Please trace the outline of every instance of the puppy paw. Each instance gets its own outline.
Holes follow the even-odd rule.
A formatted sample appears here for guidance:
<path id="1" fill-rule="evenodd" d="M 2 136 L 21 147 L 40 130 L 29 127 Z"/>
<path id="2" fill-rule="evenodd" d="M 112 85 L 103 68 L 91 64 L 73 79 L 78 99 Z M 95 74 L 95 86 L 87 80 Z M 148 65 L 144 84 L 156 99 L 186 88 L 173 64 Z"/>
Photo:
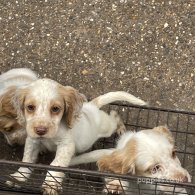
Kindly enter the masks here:
<path id="1" fill-rule="evenodd" d="M 7 186 L 11 187 L 20 188 L 21 186 L 16 183 L 12 181 L 9 181 L 9 180 L 5 182 Z"/>
<path id="2" fill-rule="evenodd" d="M 110 113 L 111 116 L 114 117 L 117 122 L 117 130 L 116 131 L 118 135 L 121 135 L 125 133 L 126 132 L 126 128 L 123 122 L 123 121 L 117 112 L 112 110 Z"/>
<path id="3" fill-rule="evenodd" d="M 13 173 L 15 174 L 10 174 L 10 180 L 6 181 L 6 184 L 11 187 L 15 187 L 20 188 L 20 185 L 16 182 L 25 182 L 27 179 L 27 177 L 25 177 L 25 174 L 22 174 L 18 172 Z"/>
<path id="4" fill-rule="evenodd" d="M 122 194 L 124 191 L 119 180 L 113 180 L 109 182 L 108 182 L 104 188 L 103 192 L 107 194 Z"/>
<path id="5" fill-rule="evenodd" d="M 124 124 L 122 122 L 118 127 L 116 132 L 117 132 L 118 135 L 121 135 L 125 133 L 126 132 L 126 128 Z"/>
<path id="6" fill-rule="evenodd" d="M 61 192 L 62 190 L 62 186 L 58 183 L 55 181 L 46 181 L 48 182 L 44 182 L 42 186 L 43 195 L 58 195 L 60 191 Z"/>

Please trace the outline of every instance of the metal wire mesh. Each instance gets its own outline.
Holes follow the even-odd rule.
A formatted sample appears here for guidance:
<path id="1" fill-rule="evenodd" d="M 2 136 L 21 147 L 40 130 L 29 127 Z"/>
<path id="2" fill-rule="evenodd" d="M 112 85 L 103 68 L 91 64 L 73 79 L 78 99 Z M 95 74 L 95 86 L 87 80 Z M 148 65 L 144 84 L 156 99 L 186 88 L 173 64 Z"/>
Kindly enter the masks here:
<path id="1" fill-rule="evenodd" d="M 95 194 L 107 194 L 112 189 L 117 189 L 121 194 L 136 195 L 150 195 L 163 194 L 159 189 L 163 186 L 169 187 L 164 193 L 175 195 L 178 194 L 184 194 L 195 195 L 195 117 L 195 113 L 189 112 L 165 109 L 131 106 L 123 104 L 112 104 L 105 108 L 106 111 L 115 110 L 119 112 L 128 130 L 138 131 L 144 129 L 149 129 L 159 125 L 163 125 L 167 124 L 172 132 L 176 142 L 177 154 L 181 162 L 183 167 L 187 169 L 192 177 L 192 183 L 185 183 L 169 182 L 161 180 L 153 180 L 150 178 L 135 177 L 128 175 L 122 175 L 98 172 L 95 164 L 88 164 L 72 168 L 66 168 L 52 167 L 47 165 L 35 164 L 31 164 L 16 162 L 0 160 L 0 194 L 41 194 L 42 188 L 42 184 L 45 178 L 46 172 L 49 170 L 59 171 L 65 173 L 65 177 L 62 184 L 59 184 L 63 190 L 60 194 L 69 194 L 73 195 L 80 194 L 78 195 Z M 25 182 L 18 182 L 15 178 L 11 178 L 10 174 L 16 172 L 20 166 L 26 167 L 32 170 L 32 176 Z M 116 133 L 109 138 L 104 138 L 95 143 L 91 150 L 114 147 L 118 138 Z M 8 179 L 18 185 L 13 186 L 9 186 L 5 183 Z M 109 187 L 105 185 L 104 179 L 112 181 Z M 177 190 L 185 187 L 186 191 L 178 192 Z M 24 173 L 20 174 L 24 176 Z"/>

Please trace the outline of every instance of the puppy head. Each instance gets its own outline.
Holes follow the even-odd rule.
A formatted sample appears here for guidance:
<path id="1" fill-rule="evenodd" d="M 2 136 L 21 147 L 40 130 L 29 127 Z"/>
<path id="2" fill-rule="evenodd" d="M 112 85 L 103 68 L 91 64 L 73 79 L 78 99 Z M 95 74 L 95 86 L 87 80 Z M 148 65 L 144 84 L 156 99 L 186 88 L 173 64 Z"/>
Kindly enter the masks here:
<path id="1" fill-rule="evenodd" d="M 182 167 L 180 162 L 176 154 L 174 144 L 174 140 L 172 136 L 170 131 L 166 127 L 160 126 L 162 127 L 157 127 L 151 130 L 144 130 L 134 134 L 127 143 L 124 148 L 117 150 L 110 155 L 104 157 L 98 161 L 98 166 L 100 170 L 106 170 L 118 173 L 130 173 L 139 176 L 151 177 L 160 179 L 164 179 L 169 181 L 190 182 L 191 180 L 189 173 Z M 162 186 L 159 190 L 170 190 L 167 186 Z M 179 189 L 176 190 L 179 191 Z"/>
<path id="2" fill-rule="evenodd" d="M 161 126 L 157 127 L 154 128 L 154 129 L 146 131 L 142 131 L 142 139 L 143 141 L 140 140 L 139 155 L 138 153 L 139 158 L 136 159 L 136 163 L 138 168 L 137 173 L 137 175 L 162 179 L 164 179 L 168 181 L 185 182 L 191 182 L 191 178 L 187 170 L 183 168 L 176 154 L 175 146 L 174 143 L 174 139 L 170 131 L 167 127 Z M 162 190 L 172 190 L 174 189 L 164 186 L 160 186 L 159 189 Z M 178 192 L 183 189 L 182 188 L 178 189 L 177 187 L 174 191 Z M 146 146 L 148 147 L 144 147 L 144 145 Z M 146 138 L 148 139 L 143 139 Z M 145 161 L 146 163 L 143 162 Z"/>
<path id="3" fill-rule="evenodd" d="M 17 119 L 17 114 L 15 109 L 13 105 L 12 104 L 12 97 L 14 96 L 16 89 L 16 87 L 11 87 L 7 89 L 5 93 L 1 94 L 0 99 L 0 130 L 4 135 L 9 145 L 18 144 L 24 144 L 26 136 L 26 133 L 22 127 Z"/>
<path id="4" fill-rule="evenodd" d="M 40 137 L 51 138 L 55 136 L 60 129 L 60 123 L 64 122 L 67 127 L 71 129 L 74 124 L 75 120 L 78 116 L 83 103 L 84 99 L 83 95 L 78 92 L 78 91 L 71 87 L 65 87 L 54 81 L 49 79 L 40 79 L 36 81 L 25 87 L 18 89 L 15 96 L 13 100 L 14 105 L 17 110 L 18 116 L 25 121 L 26 125 L 27 134 L 32 137 Z"/>

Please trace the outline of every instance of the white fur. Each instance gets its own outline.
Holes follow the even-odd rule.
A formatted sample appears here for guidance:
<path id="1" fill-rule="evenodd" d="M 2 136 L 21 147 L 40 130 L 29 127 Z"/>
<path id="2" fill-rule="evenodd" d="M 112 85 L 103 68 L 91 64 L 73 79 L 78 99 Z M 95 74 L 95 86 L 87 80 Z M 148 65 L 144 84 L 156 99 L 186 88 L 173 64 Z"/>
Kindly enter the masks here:
<path id="1" fill-rule="evenodd" d="M 24 103 L 23 107 L 26 107 L 31 99 L 36 103 L 36 112 L 32 115 L 25 113 L 26 130 L 27 130 L 28 137 L 26 141 L 23 159 L 22 162 L 34 163 L 36 162 L 38 154 L 43 145 L 45 147 L 49 150 L 56 151 L 55 158 L 50 165 L 66 167 L 69 166 L 71 159 L 75 153 L 83 152 L 87 150 L 101 137 L 108 137 L 114 133 L 121 122 L 119 117 L 115 112 L 111 112 L 109 115 L 97 108 L 106 103 L 110 103 L 113 101 L 121 100 L 123 98 L 131 103 L 144 105 L 142 100 L 134 98 L 132 103 L 132 95 L 122 92 L 113 92 L 105 95 L 101 96 L 101 105 L 98 104 L 98 98 L 91 102 L 85 103 L 83 105 L 79 110 L 79 105 L 74 109 L 79 111 L 79 117 L 74 122 L 72 129 L 69 129 L 63 118 L 63 114 L 65 115 L 68 113 L 61 113 L 55 116 L 51 116 L 50 111 L 50 103 L 55 100 L 64 98 L 61 93 L 60 95 L 58 89 L 63 87 L 56 82 L 48 79 L 40 79 L 22 89 L 30 89 L 25 99 L 27 103 Z M 49 171 L 43 184 L 44 194 L 48 194 L 50 193 L 57 194 L 57 190 L 60 186 L 59 185 L 62 181 L 64 174 L 59 172 Z M 39 136 L 35 131 L 35 126 L 48 126 L 48 131 L 44 136 Z M 24 177 L 18 178 L 18 171 L 11 176 L 14 177 L 20 181 L 25 181 L 30 175 L 30 171 L 20 167 L 19 171 L 23 170 L 28 172 Z M 54 178 L 49 177 L 49 174 L 55 177 L 59 177 L 57 183 Z M 18 105 L 17 98 L 14 99 L 17 109 Z M 52 189 L 48 186 L 52 183 Z M 105 101 L 108 97 L 110 101 Z M 8 182 L 9 186 L 12 183 Z M 67 87 L 64 87 L 65 91 Z M 64 109 L 66 112 L 67 112 L 65 107 Z"/>
<path id="2" fill-rule="evenodd" d="M 12 69 L 6 72 L 1 75 L 0 76 L 0 95 L 5 92 L 8 88 L 8 87 L 15 86 L 22 86 L 31 83 L 33 81 L 37 80 L 38 78 L 36 74 L 34 72 L 27 68 L 15 68 L 17 69 Z M 29 79 L 26 79 L 27 78 Z"/>

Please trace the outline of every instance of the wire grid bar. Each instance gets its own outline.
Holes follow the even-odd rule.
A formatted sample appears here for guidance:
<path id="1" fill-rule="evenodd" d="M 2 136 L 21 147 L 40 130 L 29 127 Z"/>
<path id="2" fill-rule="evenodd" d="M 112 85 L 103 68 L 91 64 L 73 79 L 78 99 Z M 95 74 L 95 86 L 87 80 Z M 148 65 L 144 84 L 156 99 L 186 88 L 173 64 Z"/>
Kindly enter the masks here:
<path id="1" fill-rule="evenodd" d="M 66 173 L 62 184 L 63 192 L 58 194 L 68 194 L 72 195 L 81 194 L 103 194 L 103 189 L 106 195 L 112 189 L 117 189 L 121 194 L 136 195 L 154 195 L 160 192 L 161 187 L 170 194 L 186 194 L 195 195 L 195 128 L 195 113 L 189 112 L 166 109 L 131 106 L 123 104 L 113 104 L 104 109 L 108 111 L 114 110 L 118 111 L 124 122 L 128 130 L 138 131 L 144 129 L 149 129 L 159 125 L 167 125 L 171 130 L 176 141 L 177 150 L 177 154 L 184 168 L 188 170 L 192 177 L 192 183 L 178 183 L 161 181 L 155 180 L 151 182 L 151 178 L 141 178 L 124 175 L 102 173 L 95 171 L 97 168 L 95 164 L 91 164 L 79 166 L 72 169 L 68 168 L 51 167 L 51 166 L 36 164 L 31 164 L 16 162 L 0 161 L 0 169 L 1 173 L 0 182 L 0 187 L 1 191 L 10 192 L 14 192 L 30 194 L 40 194 L 42 190 L 42 183 L 44 182 L 45 176 L 48 170 L 52 170 Z M 15 179 L 10 177 L 10 174 L 15 172 L 21 166 L 25 166 L 33 170 L 30 178 L 25 182 L 19 182 Z M 93 146 L 92 150 L 104 148 L 109 148 L 115 146 L 118 136 L 115 134 L 108 138 L 101 139 Z M 104 180 L 108 178 L 113 178 L 108 190 Z M 17 184 L 17 185 L 21 187 L 9 186 L 4 182 L 10 180 Z M 178 189 L 187 189 L 183 192 L 178 192 Z M 25 173 L 21 173 L 22 176 Z M 149 185 L 145 183 L 150 183 Z"/>

